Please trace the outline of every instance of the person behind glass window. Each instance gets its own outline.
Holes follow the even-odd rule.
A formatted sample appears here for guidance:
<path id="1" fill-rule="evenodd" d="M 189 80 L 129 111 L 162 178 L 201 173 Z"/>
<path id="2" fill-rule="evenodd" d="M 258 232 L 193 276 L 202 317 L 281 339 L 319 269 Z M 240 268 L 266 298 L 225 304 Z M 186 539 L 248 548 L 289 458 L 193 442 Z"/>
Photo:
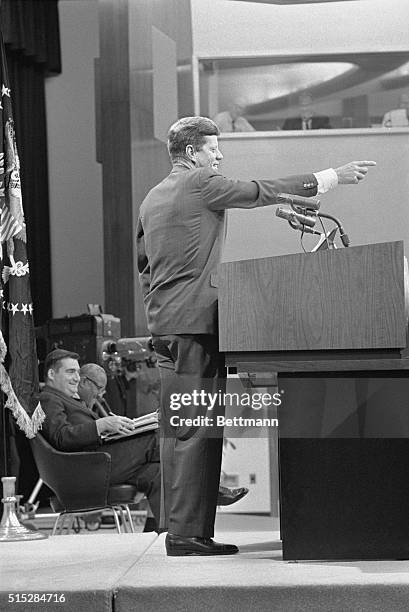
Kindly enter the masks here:
<path id="1" fill-rule="evenodd" d="M 284 122 L 282 129 L 285 130 L 300 130 L 323 129 L 327 129 L 331 128 L 329 117 L 325 115 L 315 115 L 313 108 L 313 101 L 312 96 L 308 93 L 304 93 L 299 96 L 299 116 L 287 118 Z"/>
<path id="2" fill-rule="evenodd" d="M 244 105 L 239 102 L 235 102 L 230 104 L 227 110 L 219 113 L 213 119 L 221 132 L 244 132 L 255 131 L 255 129 L 242 115 L 244 111 Z"/>
<path id="3" fill-rule="evenodd" d="M 384 127 L 409 127 L 409 93 L 401 94 L 400 99 L 399 108 L 386 112 L 383 118 L 382 125 Z"/>

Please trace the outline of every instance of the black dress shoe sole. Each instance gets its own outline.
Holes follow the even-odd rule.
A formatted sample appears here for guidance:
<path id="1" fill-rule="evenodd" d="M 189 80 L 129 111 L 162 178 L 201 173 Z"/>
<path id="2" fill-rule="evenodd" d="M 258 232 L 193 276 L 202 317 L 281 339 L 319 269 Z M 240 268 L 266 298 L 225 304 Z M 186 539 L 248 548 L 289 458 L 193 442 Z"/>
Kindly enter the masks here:
<path id="1" fill-rule="evenodd" d="M 171 550 L 167 549 L 167 556 L 211 556 L 230 555 L 238 553 L 238 549 L 236 550 L 225 551 L 221 550 L 220 551 L 216 550 L 208 551 L 203 550 L 203 551 L 194 550 L 187 548 L 178 547 L 177 549 Z"/>
<path id="2" fill-rule="evenodd" d="M 218 499 L 217 502 L 217 506 L 227 506 L 233 504 L 237 502 L 245 496 L 250 491 L 245 489 L 238 495 L 234 497 L 226 496 L 221 495 Z"/>

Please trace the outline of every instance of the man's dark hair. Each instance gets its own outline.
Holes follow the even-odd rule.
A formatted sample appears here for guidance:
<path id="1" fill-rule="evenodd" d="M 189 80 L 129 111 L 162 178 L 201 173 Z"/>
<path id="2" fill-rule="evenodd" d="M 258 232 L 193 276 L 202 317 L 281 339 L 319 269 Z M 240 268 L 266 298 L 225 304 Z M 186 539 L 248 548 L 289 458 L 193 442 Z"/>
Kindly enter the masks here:
<path id="1" fill-rule="evenodd" d="M 220 133 L 218 126 L 210 119 L 206 117 L 196 116 L 192 117 L 185 117 L 180 119 L 171 126 L 168 133 L 168 150 L 171 160 L 173 161 L 186 155 L 186 145 L 192 145 L 195 150 L 200 150 L 204 143 L 206 136 L 218 136 Z"/>
<path id="2" fill-rule="evenodd" d="M 44 375 L 46 379 L 49 369 L 52 369 L 56 371 L 59 369 L 61 360 L 68 358 L 79 360 L 80 356 L 77 353 L 63 349 L 55 349 L 48 354 L 45 359 L 44 364 Z"/>

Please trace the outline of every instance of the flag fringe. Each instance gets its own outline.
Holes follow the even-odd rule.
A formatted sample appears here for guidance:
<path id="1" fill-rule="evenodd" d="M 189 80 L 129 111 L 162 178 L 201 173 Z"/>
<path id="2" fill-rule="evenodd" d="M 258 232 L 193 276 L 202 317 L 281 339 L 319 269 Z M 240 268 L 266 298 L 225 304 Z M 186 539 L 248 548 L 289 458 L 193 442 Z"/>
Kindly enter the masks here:
<path id="1" fill-rule="evenodd" d="M 38 431 L 42 428 L 42 424 L 44 421 L 46 416 L 41 406 L 40 402 L 39 401 L 31 417 L 31 420 L 34 437 L 36 435 Z"/>
<path id="2" fill-rule="evenodd" d="M 0 362 L 1 364 L 4 362 L 6 354 L 7 354 L 7 348 L 1 329 L 0 331 Z"/>
<path id="3" fill-rule="evenodd" d="M 25 434 L 27 438 L 33 438 L 41 427 L 45 417 L 45 415 L 39 402 L 31 418 L 19 401 L 14 391 L 8 374 L 3 364 L 0 364 L 0 389 L 6 394 L 7 398 L 5 405 L 6 408 L 10 409 L 16 421 L 18 426 Z"/>

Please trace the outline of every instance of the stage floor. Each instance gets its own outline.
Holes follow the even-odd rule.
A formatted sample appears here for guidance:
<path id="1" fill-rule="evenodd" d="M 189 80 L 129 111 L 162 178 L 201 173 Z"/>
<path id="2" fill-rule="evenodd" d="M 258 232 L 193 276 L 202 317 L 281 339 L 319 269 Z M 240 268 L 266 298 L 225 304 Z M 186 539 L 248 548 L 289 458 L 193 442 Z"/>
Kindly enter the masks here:
<path id="1" fill-rule="evenodd" d="M 0 610 L 77 612 L 184 611 L 264 611 L 291 612 L 309 610 L 316 612 L 400 612 L 408 609 L 409 593 L 409 561 L 330 562 L 326 561 L 290 563 L 282 561 L 279 533 L 273 530 L 273 519 L 266 517 L 222 514 L 218 516 L 215 540 L 238 544 L 240 551 L 238 555 L 222 557 L 167 557 L 164 548 L 164 535 L 145 533 L 119 535 L 108 530 L 53 537 L 41 541 L 0 543 Z M 40 601 L 44 594 L 50 601 Z"/>

